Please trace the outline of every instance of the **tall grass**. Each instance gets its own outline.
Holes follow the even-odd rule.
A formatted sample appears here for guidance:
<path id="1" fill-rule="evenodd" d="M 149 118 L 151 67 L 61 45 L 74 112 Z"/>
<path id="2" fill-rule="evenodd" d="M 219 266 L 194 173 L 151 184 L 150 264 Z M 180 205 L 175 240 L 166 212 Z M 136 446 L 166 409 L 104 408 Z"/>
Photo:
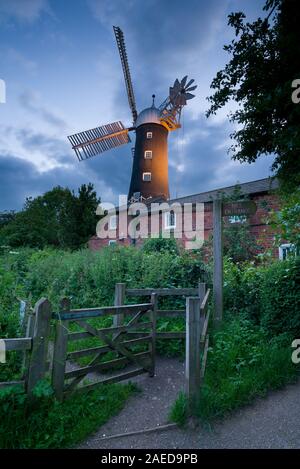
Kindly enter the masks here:
<path id="1" fill-rule="evenodd" d="M 222 417 L 235 409 L 252 401 L 256 397 L 265 395 L 269 390 L 278 388 L 297 379 L 300 368 L 291 362 L 291 344 L 292 338 L 287 334 L 282 334 L 276 337 L 270 338 L 265 330 L 246 319 L 238 318 L 225 321 L 221 330 L 212 334 L 208 355 L 205 378 L 201 391 L 200 402 L 196 414 L 204 421 Z M 181 394 L 173 405 L 170 418 L 182 426 L 187 417 L 187 406 L 186 397 Z"/>
<path id="2" fill-rule="evenodd" d="M 19 388 L 8 388 L 0 391 L 0 449 L 25 449 L 34 448 L 38 449 L 53 448 L 68 448 L 80 442 L 92 432 L 96 430 L 114 415 L 120 411 L 131 394 L 137 389 L 131 384 L 122 385 L 118 384 L 104 385 L 98 387 L 94 390 L 87 393 L 75 394 L 68 399 L 61 403 L 54 399 L 52 390 L 46 382 L 41 381 L 35 389 L 34 400 L 29 401 L 27 395 Z"/>

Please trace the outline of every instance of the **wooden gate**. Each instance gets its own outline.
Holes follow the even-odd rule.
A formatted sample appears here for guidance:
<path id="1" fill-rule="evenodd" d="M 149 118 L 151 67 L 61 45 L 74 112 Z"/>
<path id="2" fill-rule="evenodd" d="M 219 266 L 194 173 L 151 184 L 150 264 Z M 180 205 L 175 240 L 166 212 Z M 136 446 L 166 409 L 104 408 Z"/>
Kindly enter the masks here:
<path id="1" fill-rule="evenodd" d="M 61 311 L 54 316 L 57 320 L 53 357 L 52 382 L 56 396 L 60 401 L 66 395 L 77 390 L 86 390 L 104 383 L 118 382 L 146 372 L 153 376 L 155 371 L 155 340 L 157 297 L 153 294 L 149 303 L 99 308 L 81 309 L 70 309 L 69 300 L 64 299 L 61 304 Z M 95 325 L 90 324 L 88 320 L 110 315 L 114 317 L 121 315 L 128 321 L 121 325 L 98 329 Z M 97 338 L 101 342 L 99 346 L 68 352 L 68 343 L 91 337 Z M 87 384 L 83 384 L 82 380 L 91 373 L 109 371 L 118 366 L 130 365 L 130 370 L 123 371 L 108 377 L 101 377 Z M 70 370 L 66 370 L 66 362 L 75 363 L 78 358 L 92 355 L 93 359 L 84 367 L 72 366 Z M 103 361 L 103 357 L 110 351 L 117 353 L 117 359 Z M 129 332 L 143 332 L 143 336 L 132 339 Z M 82 329 L 78 332 L 71 331 L 70 326 L 73 322 Z M 136 345 L 146 344 L 146 350 L 140 351 L 135 350 Z"/>

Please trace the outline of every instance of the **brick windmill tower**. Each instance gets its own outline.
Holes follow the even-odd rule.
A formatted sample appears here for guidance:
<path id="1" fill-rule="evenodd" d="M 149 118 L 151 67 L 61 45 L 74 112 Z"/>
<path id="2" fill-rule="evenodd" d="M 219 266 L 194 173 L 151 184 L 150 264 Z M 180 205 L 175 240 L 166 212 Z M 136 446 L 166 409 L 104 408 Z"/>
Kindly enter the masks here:
<path id="1" fill-rule="evenodd" d="M 152 95 L 153 100 L 152 106 L 143 110 L 139 114 L 137 111 L 127 56 L 123 32 L 119 27 L 113 27 L 121 60 L 125 81 L 128 100 L 132 115 L 133 125 L 127 128 L 119 121 L 98 127 L 69 136 L 68 138 L 80 162 L 81 161 L 104 152 L 113 148 L 130 142 L 129 132 L 134 131 L 136 135 L 131 178 L 128 196 L 128 201 L 141 201 L 153 198 L 169 199 L 168 166 L 168 133 L 180 128 L 180 120 L 182 108 L 186 105 L 187 101 L 196 95 L 189 93 L 197 88 L 193 79 L 188 81 L 186 76 L 180 81 L 176 79 L 173 86 L 169 88 L 169 95 L 158 108 L 153 102 L 156 96 Z"/>

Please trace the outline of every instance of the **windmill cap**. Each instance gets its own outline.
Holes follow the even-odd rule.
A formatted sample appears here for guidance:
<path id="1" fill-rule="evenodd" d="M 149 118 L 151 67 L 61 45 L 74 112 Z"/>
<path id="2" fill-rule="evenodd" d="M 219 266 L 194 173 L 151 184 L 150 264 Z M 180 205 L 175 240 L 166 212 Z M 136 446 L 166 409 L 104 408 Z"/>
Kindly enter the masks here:
<path id="1" fill-rule="evenodd" d="M 160 119 L 160 113 L 159 109 L 156 108 L 152 106 L 152 107 L 144 109 L 144 110 L 140 112 L 137 118 L 135 125 L 137 127 L 144 124 L 151 123 L 155 123 L 161 125 L 162 125 Z"/>

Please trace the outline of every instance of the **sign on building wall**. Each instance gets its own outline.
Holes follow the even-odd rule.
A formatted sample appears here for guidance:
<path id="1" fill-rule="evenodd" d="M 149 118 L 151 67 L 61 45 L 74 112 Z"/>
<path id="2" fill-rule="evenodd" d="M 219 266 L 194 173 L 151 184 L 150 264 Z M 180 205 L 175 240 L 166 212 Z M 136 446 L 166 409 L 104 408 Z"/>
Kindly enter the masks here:
<path id="1" fill-rule="evenodd" d="M 222 216 L 236 216 L 243 215 L 250 216 L 254 214 L 256 212 L 257 208 L 255 202 L 251 201 L 244 201 L 246 202 L 240 201 L 242 202 L 235 202 L 223 203 L 222 206 Z"/>

